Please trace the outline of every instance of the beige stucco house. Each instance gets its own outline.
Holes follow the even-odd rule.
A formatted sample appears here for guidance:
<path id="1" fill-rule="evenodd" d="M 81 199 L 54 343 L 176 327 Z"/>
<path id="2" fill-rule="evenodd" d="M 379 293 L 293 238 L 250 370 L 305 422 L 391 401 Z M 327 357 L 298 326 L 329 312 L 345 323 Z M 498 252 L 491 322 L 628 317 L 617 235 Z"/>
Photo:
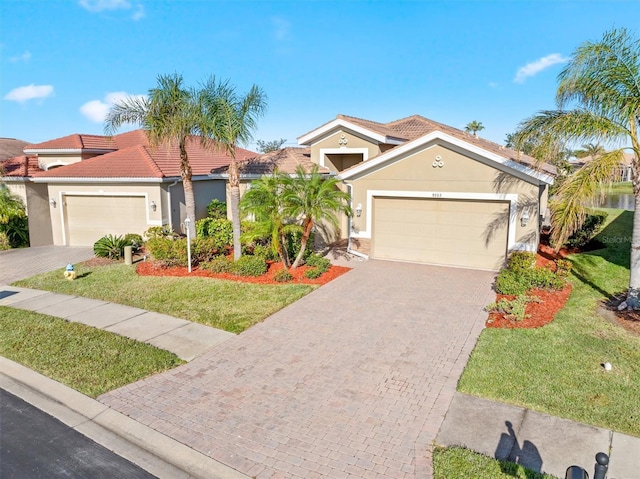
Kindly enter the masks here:
<path id="1" fill-rule="evenodd" d="M 333 120 L 299 137 L 298 143 L 307 148 L 310 160 L 341 180 L 344 188 L 350 193 L 354 217 L 342 219 L 342 227 L 334 239 L 347 239 L 349 251 L 363 257 L 493 270 L 501 269 L 510 251 L 518 250 L 537 251 L 541 224 L 547 208 L 548 188 L 553 182 L 554 168 L 548 164 L 536 169 L 534 159 L 459 130 L 416 115 L 389 123 L 381 123 L 340 115 Z"/>
<path id="2" fill-rule="evenodd" d="M 182 231 L 185 214 L 184 193 L 179 168 L 180 159 L 177 147 L 151 147 L 143 130 L 136 130 L 111 137 L 96 135 L 73 135 L 24 147 L 24 155 L 3 162 L 4 175 L 2 179 L 27 204 L 31 245 L 93 245 L 96 240 L 107 234 L 144 233 L 150 226 L 167 226 L 176 231 Z M 226 188 L 224 180 L 211 178 L 208 174 L 211 169 L 228 165 L 229 157 L 221 151 L 203 149 L 196 138 L 190 138 L 187 149 L 192 170 L 197 219 L 206 216 L 206 207 L 213 198 L 226 201 Z M 243 159 L 256 156 L 254 152 L 238 148 L 236 158 Z"/>

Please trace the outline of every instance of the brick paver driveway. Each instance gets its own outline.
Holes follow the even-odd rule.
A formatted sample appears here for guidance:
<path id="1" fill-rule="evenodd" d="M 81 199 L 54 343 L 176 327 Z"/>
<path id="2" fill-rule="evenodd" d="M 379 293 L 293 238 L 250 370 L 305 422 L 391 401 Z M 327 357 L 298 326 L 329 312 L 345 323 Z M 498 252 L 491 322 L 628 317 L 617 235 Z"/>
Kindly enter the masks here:
<path id="1" fill-rule="evenodd" d="M 455 391 L 456 383 L 487 317 L 481 308 L 492 299 L 491 284 L 494 274 L 487 272 L 378 261 L 369 261 L 209 352 L 189 364 L 101 396 L 98 400 L 252 477 L 333 477 L 423 478 L 431 476 L 431 446 Z"/>
<path id="2" fill-rule="evenodd" d="M 51 246 L 34 247 L 14 249 L 5 251 L 0 251 L 0 285 L 9 284 L 20 279 L 28 278 L 37 274 L 46 272 L 65 267 L 69 263 L 74 263 L 86 260 L 92 258 L 94 255 L 92 247 Z"/>

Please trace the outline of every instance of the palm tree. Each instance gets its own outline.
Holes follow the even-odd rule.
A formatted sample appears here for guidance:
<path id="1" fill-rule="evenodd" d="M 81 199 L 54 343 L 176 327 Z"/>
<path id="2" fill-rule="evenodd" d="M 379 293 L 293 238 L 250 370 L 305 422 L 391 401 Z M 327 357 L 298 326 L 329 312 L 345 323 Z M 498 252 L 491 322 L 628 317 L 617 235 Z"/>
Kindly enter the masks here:
<path id="1" fill-rule="evenodd" d="M 466 125 L 465 127 L 465 131 L 472 134 L 477 137 L 477 132 L 482 130 L 485 128 L 484 127 L 481 122 L 474 120 Z"/>
<path id="2" fill-rule="evenodd" d="M 576 151 L 575 154 L 577 158 L 582 158 L 589 157 L 594 158 L 604 153 L 605 151 L 604 147 L 600 144 L 591 142 L 582 146 L 582 149 Z"/>
<path id="3" fill-rule="evenodd" d="M 240 202 L 240 207 L 243 213 L 251 214 L 254 218 L 253 226 L 250 231 L 250 239 L 269 237 L 272 250 L 278 255 L 285 268 L 289 269 L 290 263 L 285 244 L 285 235 L 290 232 L 301 231 L 299 225 L 289 223 L 284 211 L 282 190 L 285 182 L 284 176 L 276 171 L 273 175 L 266 175 L 251 183 L 251 187 L 243 196 Z"/>
<path id="4" fill-rule="evenodd" d="M 558 137 L 574 143 L 599 142 L 615 145 L 620 147 L 602 154 L 582 167 L 562 184 L 550 206 L 552 214 L 552 240 L 557 248 L 584 223 L 588 204 L 599 196 L 615 178 L 625 149 L 634 152 L 633 171 L 640 171 L 640 140 L 638 132 L 640 125 L 640 41 L 631 37 L 626 29 L 615 29 L 605 33 L 599 42 L 585 42 L 576 49 L 571 60 L 560 74 L 557 95 L 558 110 L 543 111 L 521 122 L 517 136 L 517 144 L 533 139 L 548 144 Z M 626 303 L 628 307 L 636 309 L 640 308 L 640 214 L 640 182 L 634 181 L 635 210 L 630 259 L 630 280 Z M 572 105 L 574 109 L 563 109 L 568 105 Z"/>
<path id="5" fill-rule="evenodd" d="M 105 122 L 105 133 L 112 136 L 122 124 L 139 124 L 146 132 L 151 146 L 165 145 L 178 147 L 180 152 L 180 173 L 183 183 L 185 202 L 186 215 L 189 220 L 189 230 L 190 236 L 195 237 L 195 204 L 192 180 L 192 170 L 190 165 L 186 147 L 188 138 L 192 135 L 199 135 L 201 131 L 202 117 L 197 100 L 198 92 L 184 87 L 182 76 L 176 73 L 169 75 L 158 75 L 156 88 L 150 89 L 148 97 L 139 97 L 131 96 L 114 104 L 108 113 Z M 201 140 L 206 144 L 209 139 L 201 135 Z"/>
<path id="6" fill-rule="evenodd" d="M 230 195 L 230 205 L 233 225 L 234 245 L 234 259 L 238 259 L 241 255 L 240 230 L 240 190 L 239 171 L 235 155 L 237 146 L 248 143 L 252 138 L 252 133 L 257 126 L 257 120 L 265 113 L 267 105 L 266 95 L 258 86 L 253 85 L 244 97 L 237 94 L 235 88 L 226 81 L 217 82 L 213 76 L 203 88 L 199 100 L 205 119 L 202 133 L 206 136 L 213 139 L 229 155 L 231 160 L 228 168 Z"/>
<path id="7" fill-rule="evenodd" d="M 0 236 L 5 235 L 10 244 L 15 247 L 24 245 L 29 243 L 28 226 L 26 211 L 22 199 L 18 196 L 12 193 L 4 183 L 0 183 Z"/>
<path id="8" fill-rule="evenodd" d="M 318 170 L 318 166 L 315 164 L 311 172 L 307 173 L 301 165 L 297 167 L 294 177 L 286 177 L 283 192 L 284 211 L 289 216 L 295 218 L 302 218 L 302 229 L 301 248 L 291 268 L 296 269 L 300 264 L 304 255 L 314 224 L 320 221 L 326 221 L 338 228 L 338 221 L 335 213 L 341 211 L 351 216 L 351 209 L 349 205 L 349 195 L 345 192 L 338 189 L 339 180 L 335 178 L 324 179 Z"/>

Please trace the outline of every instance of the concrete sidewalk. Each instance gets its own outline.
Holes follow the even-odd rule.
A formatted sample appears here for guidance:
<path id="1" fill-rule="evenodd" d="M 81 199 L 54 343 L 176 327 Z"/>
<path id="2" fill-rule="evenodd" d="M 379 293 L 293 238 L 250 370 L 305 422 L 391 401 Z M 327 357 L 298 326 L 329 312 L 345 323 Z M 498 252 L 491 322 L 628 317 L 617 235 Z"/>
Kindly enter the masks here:
<path id="1" fill-rule="evenodd" d="M 634 479 L 640 477 L 640 438 L 634 437 L 608 430 L 583 424 L 518 407 L 484 399 L 460 393 L 456 393 L 435 442 L 444 446 L 463 446 L 487 456 L 518 463 L 531 469 L 564 478 L 567 467 L 574 465 L 582 467 L 593 477 L 596 453 L 603 452 L 610 456 L 608 479 Z"/>
<path id="2" fill-rule="evenodd" d="M 69 321 L 78 322 L 147 343 L 175 354 L 183 360 L 191 361 L 213 347 L 235 336 L 233 333 L 159 313 L 146 311 L 141 309 L 103 301 L 11 286 L 0 286 L 0 305 L 37 312 L 65 319 Z"/>

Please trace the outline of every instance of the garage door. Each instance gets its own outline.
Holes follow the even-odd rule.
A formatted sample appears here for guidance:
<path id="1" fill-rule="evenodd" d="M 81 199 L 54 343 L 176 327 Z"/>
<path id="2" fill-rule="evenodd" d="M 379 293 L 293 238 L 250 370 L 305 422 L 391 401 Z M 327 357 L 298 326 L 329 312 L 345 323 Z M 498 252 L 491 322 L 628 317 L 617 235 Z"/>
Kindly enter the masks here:
<path id="1" fill-rule="evenodd" d="M 496 270 L 503 266 L 506 252 L 509 208 L 509 202 L 489 202 L 481 201 L 399 198 L 375 198 L 373 211 L 372 256 L 376 258 L 484 269 Z"/>
<path id="2" fill-rule="evenodd" d="M 145 198 L 140 196 L 82 196 L 70 195 L 65 197 L 64 204 L 66 244 L 77 246 L 89 246 L 94 244 L 96 240 L 107 234 L 121 235 L 129 233 L 142 233 L 147 229 L 146 210 Z"/>

